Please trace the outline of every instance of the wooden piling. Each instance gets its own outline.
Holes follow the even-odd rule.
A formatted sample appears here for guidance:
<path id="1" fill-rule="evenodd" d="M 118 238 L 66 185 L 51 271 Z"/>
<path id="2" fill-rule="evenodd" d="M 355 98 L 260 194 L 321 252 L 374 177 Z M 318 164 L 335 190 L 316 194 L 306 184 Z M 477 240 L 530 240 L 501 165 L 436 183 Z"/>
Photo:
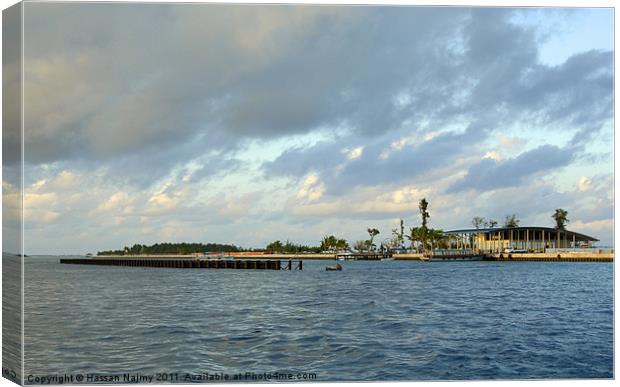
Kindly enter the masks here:
<path id="1" fill-rule="evenodd" d="M 160 268 L 206 268 L 229 269 L 279 270 L 302 270 L 303 266 L 303 261 L 296 261 L 297 265 L 293 269 L 293 260 L 289 259 L 284 268 L 281 260 L 224 260 L 220 259 L 216 260 L 186 259 L 156 259 L 136 258 L 132 259 L 104 258 L 78 258 L 74 259 L 66 258 L 62 258 L 59 263 L 64 264 L 100 265 L 113 266 L 143 267 Z"/>

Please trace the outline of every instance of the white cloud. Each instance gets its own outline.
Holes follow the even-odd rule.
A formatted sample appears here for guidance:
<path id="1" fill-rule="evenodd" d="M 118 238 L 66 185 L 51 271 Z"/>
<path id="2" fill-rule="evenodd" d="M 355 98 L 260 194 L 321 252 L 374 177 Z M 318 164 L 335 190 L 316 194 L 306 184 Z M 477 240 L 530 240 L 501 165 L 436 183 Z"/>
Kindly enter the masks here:
<path id="1" fill-rule="evenodd" d="M 499 161 L 503 160 L 503 158 L 500 153 L 496 150 L 492 150 L 485 153 L 485 154 L 483 157 L 483 159 L 491 159 Z"/>
<path id="2" fill-rule="evenodd" d="M 142 214 L 148 216 L 159 216 L 171 213 L 173 211 L 176 209 L 180 201 L 180 196 L 171 196 L 167 194 L 163 193 L 154 193 L 148 200 L 143 210 L 142 209 Z"/>
<path id="3" fill-rule="evenodd" d="M 592 181 L 589 177 L 582 176 L 579 180 L 577 185 L 580 192 L 586 192 L 592 189 Z"/>
<path id="4" fill-rule="evenodd" d="M 297 191 L 296 198 L 300 200 L 304 200 L 308 202 L 314 202 L 320 199 L 325 191 L 325 185 L 319 180 L 319 176 L 315 174 L 311 174 L 306 177 Z"/>
<path id="5" fill-rule="evenodd" d="M 349 160 L 353 160 L 357 159 L 362 156 L 364 148 L 363 146 L 359 146 L 351 149 L 347 148 L 343 148 L 342 152 L 346 157 Z"/>

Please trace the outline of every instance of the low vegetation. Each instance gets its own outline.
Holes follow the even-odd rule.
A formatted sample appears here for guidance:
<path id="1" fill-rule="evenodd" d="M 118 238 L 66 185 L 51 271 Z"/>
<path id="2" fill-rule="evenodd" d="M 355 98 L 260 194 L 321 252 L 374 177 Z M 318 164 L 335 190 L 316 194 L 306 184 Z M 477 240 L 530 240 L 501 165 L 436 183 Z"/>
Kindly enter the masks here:
<path id="1" fill-rule="evenodd" d="M 121 250 L 98 251 L 97 255 L 128 255 L 151 254 L 186 254 L 212 252 L 232 252 L 241 251 L 242 249 L 234 245 L 211 243 L 204 244 L 202 243 L 158 243 L 150 246 L 146 245 L 136 244 L 130 247 L 126 246 Z"/>

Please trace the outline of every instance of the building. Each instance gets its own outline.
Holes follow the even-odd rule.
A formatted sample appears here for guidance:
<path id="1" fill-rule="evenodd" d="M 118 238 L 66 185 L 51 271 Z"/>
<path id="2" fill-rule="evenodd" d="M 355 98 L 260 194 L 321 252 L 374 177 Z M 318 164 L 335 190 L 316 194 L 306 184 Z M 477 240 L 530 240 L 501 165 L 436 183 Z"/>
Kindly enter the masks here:
<path id="1" fill-rule="evenodd" d="M 568 230 L 558 230 L 546 227 L 532 227 L 528 227 L 469 229 L 452 230 L 443 232 L 448 238 L 449 248 L 470 248 L 482 252 L 502 252 L 507 249 L 520 250 L 525 250 L 529 252 L 543 252 L 549 248 L 587 248 L 592 247 L 592 243 L 598 241 L 596 238 Z"/>

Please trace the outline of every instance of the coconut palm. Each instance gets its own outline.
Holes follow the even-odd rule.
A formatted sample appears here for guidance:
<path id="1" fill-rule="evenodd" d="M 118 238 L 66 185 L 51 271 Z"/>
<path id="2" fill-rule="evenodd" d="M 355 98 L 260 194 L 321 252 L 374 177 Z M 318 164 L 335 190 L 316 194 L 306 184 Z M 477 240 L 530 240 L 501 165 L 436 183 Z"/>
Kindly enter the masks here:
<path id="1" fill-rule="evenodd" d="M 555 229 L 558 230 L 565 230 L 565 226 L 569 221 L 567 217 L 568 212 L 566 210 L 559 208 L 561 209 L 556 209 L 554 215 L 553 213 L 552 217 L 555 221 Z"/>
<path id="2" fill-rule="evenodd" d="M 415 250 L 415 242 L 421 242 L 423 250 L 426 250 L 426 241 L 428 237 L 428 228 L 421 226 L 423 227 L 416 227 L 410 228 L 410 233 L 406 236 L 411 242 L 411 248 Z"/>
<path id="3" fill-rule="evenodd" d="M 367 246 L 366 241 L 363 240 L 359 240 L 354 243 L 353 247 L 356 251 L 360 252 L 364 252 L 366 250 Z"/>
<path id="4" fill-rule="evenodd" d="M 344 239 L 337 239 L 335 245 L 336 249 L 339 251 L 344 251 L 349 249 L 349 245 L 347 241 Z"/>
<path id="5" fill-rule="evenodd" d="M 418 229 L 420 228 L 416 227 L 413 227 L 409 228 L 409 234 L 406 235 L 406 237 L 411 243 L 411 249 L 414 250 L 415 250 L 415 242 L 419 241 L 418 236 L 419 236 Z"/>
<path id="6" fill-rule="evenodd" d="M 437 247 L 439 244 L 445 237 L 443 230 L 439 229 L 429 229 L 427 233 L 427 236 L 430 241 L 431 245 L 431 247 Z"/>
<path id="7" fill-rule="evenodd" d="M 419 205 L 419 209 L 422 219 L 422 227 L 426 227 L 427 225 L 427 221 L 430 216 L 429 212 L 427 211 L 428 207 L 428 203 L 426 199 L 424 198 L 420 200 Z"/>
<path id="8" fill-rule="evenodd" d="M 369 246 L 373 246 L 373 241 L 375 236 L 381 233 L 380 232 L 378 229 L 374 228 L 368 228 L 367 231 L 370 237 L 369 244 Z"/>
<path id="9" fill-rule="evenodd" d="M 401 248 L 403 247 L 404 239 L 404 222 L 401 218 L 400 221 L 400 229 L 396 228 L 392 229 L 392 239 L 390 243 L 391 247 L 394 248 Z"/>

